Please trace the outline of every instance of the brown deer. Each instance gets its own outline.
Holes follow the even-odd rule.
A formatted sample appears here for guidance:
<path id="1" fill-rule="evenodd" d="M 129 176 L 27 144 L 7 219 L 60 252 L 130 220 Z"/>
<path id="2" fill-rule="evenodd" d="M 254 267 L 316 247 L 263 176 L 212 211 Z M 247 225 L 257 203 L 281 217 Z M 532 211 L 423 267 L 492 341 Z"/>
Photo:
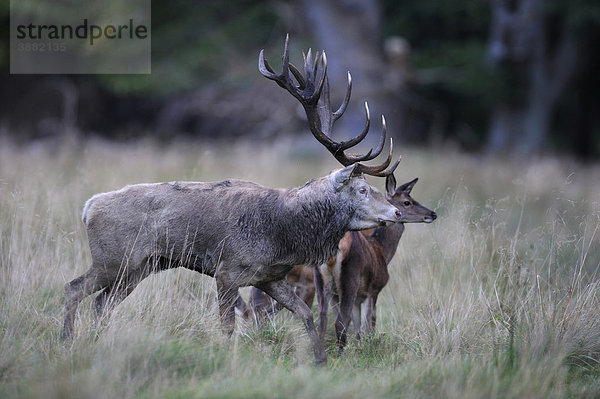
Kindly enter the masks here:
<path id="1" fill-rule="evenodd" d="M 315 270 L 315 282 L 320 311 L 319 316 L 319 338 L 323 340 L 327 325 L 328 300 L 332 298 L 336 315 L 335 328 L 339 347 L 342 351 L 346 341 L 346 335 L 350 322 L 354 322 L 354 330 L 357 338 L 373 330 L 376 323 L 376 305 L 379 294 L 389 280 L 388 265 L 394 255 L 405 228 L 404 223 L 431 223 L 437 218 L 436 214 L 413 199 L 410 194 L 418 179 L 417 178 L 396 188 L 396 178 L 392 174 L 386 177 L 386 195 L 389 201 L 403 213 L 400 222 L 388 227 L 379 227 L 372 231 L 347 232 L 339 243 L 337 255 Z"/>
<path id="2" fill-rule="evenodd" d="M 339 241 L 347 231 L 367 229 L 400 221 L 401 212 L 366 182 L 362 175 L 386 176 L 393 172 L 399 161 L 388 169 L 392 156 L 391 142 L 389 157 L 380 165 L 368 166 L 359 162 L 373 160 L 381 152 L 385 139 L 385 122 L 378 146 L 363 155 L 347 155 L 344 151 L 359 143 L 367 134 L 370 121 L 368 110 L 366 126 L 358 136 L 346 142 L 334 142 L 329 136 L 334 123 L 343 113 L 349 101 L 351 88 L 350 79 L 343 103 L 335 113 L 330 110 L 325 53 L 312 55 L 310 49 L 304 61 L 304 75 L 289 62 L 288 41 L 286 37 L 282 73 L 276 75 L 260 51 L 259 70 L 264 76 L 275 81 L 300 101 L 306 112 L 311 132 L 335 157 L 344 167 L 323 177 L 311 180 L 301 187 L 284 189 L 268 188 L 248 181 L 230 180 L 215 182 L 176 182 L 130 185 L 119 190 L 95 195 L 86 202 L 82 216 L 87 232 L 92 260 L 89 270 L 65 285 L 65 311 L 63 339 L 71 338 L 77 308 L 82 299 L 98 291 L 94 306 L 98 320 L 130 294 L 140 282 L 154 272 L 182 266 L 216 278 L 219 312 L 224 333 L 231 336 L 235 325 L 235 307 L 239 287 L 251 285 L 261 289 L 302 320 L 312 342 L 316 364 L 326 363 L 326 354 L 316 332 L 311 310 L 294 292 L 284 278 L 295 264 L 319 265 L 335 254 Z"/>

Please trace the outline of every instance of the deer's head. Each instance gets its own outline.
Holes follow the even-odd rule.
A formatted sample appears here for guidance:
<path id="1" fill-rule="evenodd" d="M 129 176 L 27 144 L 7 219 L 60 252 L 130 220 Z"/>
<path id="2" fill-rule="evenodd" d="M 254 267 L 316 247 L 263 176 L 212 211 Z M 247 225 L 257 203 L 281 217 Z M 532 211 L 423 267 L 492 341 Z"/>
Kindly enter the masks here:
<path id="1" fill-rule="evenodd" d="M 346 204 L 349 208 L 353 209 L 352 215 L 348 225 L 348 230 L 361 230 L 368 229 L 380 226 L 385 226 L 402 220 L 402 214 L 394 205 L 387 201 L 384 195 L 375 188 L 368 184 L 362 175 L 359 170 L 358 164 L 354 164 L 335 171 L 329 175 L 329 179 L 335 190 L 340 198 L 340 202 Z"/>
<path id="2" fill-rule="evenodd" d="M 400 222 L 403 223 L 421 223 L 419 222 L 429 223 L 433 222 L 437 217 L 436 213 L 422 205 L 410 196 L 412 190 L 418 179 L 418 177 L 409 182 L 405 183 L 398 187 L 396 187 L 396 181 L 394 175 L 391 174 L 386 177 L 386 196 L 389 201 L 401 211 L 402 215 Z"/>

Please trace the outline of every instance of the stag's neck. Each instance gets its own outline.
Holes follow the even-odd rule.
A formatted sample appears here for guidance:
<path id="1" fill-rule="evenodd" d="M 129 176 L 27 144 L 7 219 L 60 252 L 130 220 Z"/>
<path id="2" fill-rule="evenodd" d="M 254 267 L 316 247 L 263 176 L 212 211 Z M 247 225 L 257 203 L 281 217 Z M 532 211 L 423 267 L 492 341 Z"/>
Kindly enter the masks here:
<path id="1" fill-rule="evenodd" d="M 389 264 L 397 249 L 400 240 L 403 234 L 405 228 L 404 223 L 395 223 L 394 225 L 387 227 L 380 227 L 376 229 L 373 233 L 371 237 L 377 241 L 381 246 L 386 260 L 386 264 Z"/>
<path id="2" fill-rule="evenodd" d="M 315 265 L 322 264 L 335 254 L 340 240 L 347 231 L 348 224 L 353 210 L 347 209 L 345 205 L 340 203 L 328 190 L 315 190 L 311 188 L 309 192 L 306 187 L 292 189 L 287 193 L 286 204 L 286 220 L 287 228 L 282 230 L 285 234 L 280 237 L 282 246 L 289 255 L 293 254 L 299 256 L 294 260 L 294 264 L 306 264 Z"/>

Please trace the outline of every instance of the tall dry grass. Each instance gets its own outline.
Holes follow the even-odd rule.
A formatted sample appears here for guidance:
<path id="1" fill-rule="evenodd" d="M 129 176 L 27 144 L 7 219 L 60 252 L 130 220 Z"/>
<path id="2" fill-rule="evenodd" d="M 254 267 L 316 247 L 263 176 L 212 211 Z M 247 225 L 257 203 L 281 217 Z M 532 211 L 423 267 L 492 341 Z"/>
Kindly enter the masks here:
<path id="1" fill-rule="evenodd" d="M 301 324 L 284 312 L 262 326 L 239 323 L 232 341 L 225 341 L 220 334 L 213 280 L 185 270 L 173 270 L 149 277 L 116 309 L 105 329 L 95 328 L 88 298 L 79 308 L 73 345 L 61 345 L 63 284 L 87 269 L 91 260 L 80 215 L 85 200 L 97 192 L 113 190 L 130 183 L 172 180 L 215 180 L 234 176 L 273 186 L 294 186 L 337 167 L 327 156 L 319 157 L 293 143 L 258 145 L 240 143 L 227 146 L 182 143 L 164 148 L 145 142 L 121 146 L 97 141 L 51 148 L 45 146 L 18 148 L 6 142 L 0 145 L 0 397 L 290 397 L 541 397 L 599 396 L 600 326 L 600 165 L 581 165 L 571 160 L 550 158 L 505 160 L 461 154 L 445 149 L 422 150 L 406 149 L 396 176 L 400 183 L 419 176 L 413 197 L 437 211 L 440 219 L 430 225 L 408 225 L 390 269 L 391 280 L 379 299 L 377 331 L 360 342 L 351 340 L 344 356 L 338 356 L 331 327 L 325 340 L 331 358 L 326 370 L 314 368 L 309 343 Z M 372 179 L 373 184 L 383 187 L 382 179 Z"/>

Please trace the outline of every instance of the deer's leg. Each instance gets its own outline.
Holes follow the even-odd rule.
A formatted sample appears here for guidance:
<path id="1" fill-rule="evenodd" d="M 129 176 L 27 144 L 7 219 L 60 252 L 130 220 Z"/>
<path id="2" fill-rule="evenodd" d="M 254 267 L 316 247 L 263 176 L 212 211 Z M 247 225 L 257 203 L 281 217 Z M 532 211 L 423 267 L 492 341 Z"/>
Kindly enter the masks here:
<path id="1" fill-rule="evenodd" d="M 347 333 L 351 319 L 353 306 L 356 300 L 358 287 L 358 273 L 351 268 L 343 268 L 339 283 L 337 285 L 339 300 L 339 311 L 335 322 L 336 334 L 340 351 L 342 352 L 347 340 Z"/>
<path id="2" fill-rule="evenodd" d="M 109 285 L 109 280 L 105 273 L 101 272 L 93 265 L 84 274 L 74 279 L 65 285 L 64 326 L 62 338 L 64 342 L 71 339 L 72 335 L 74 320 L 77 308 L 81 300 L 95 292 Z"/>
<path id="3" fill-rule="evenodd" d="M 374 300 L 372 295 L 369 295 L 363 304 L 364 334 L 368 334 L 371 332 L 374 325 L 374 317 L 375 319 L 374 310 Z"/>
<path id="4" fill-rule="evenodd" d="M 130 273 L 126 276 L 122 277 L 115 283 L 105 288 L 95 299 L 94 304 L 94 308 L 96 315 L 96 319 L 98 324 L 106 323 L 110 314 L 115 307 L 124 300 L 127 296 L 131 294 L 138 284 L 150 274 L 150 269 L 145 266 Z"/>
<path id="5" fill-rule="evenodd" d="M 327 281 L 327 288 L 324 280 L 323 275 L 319 267 L 314 267 L 314 280 L 315 288 L 319 310 L 318 335 L 320 340 L 324 340 L 327 328 L 327 323 L 329 300 L 331 289 L 329 286 L 331 282 L 331 278 Z M 325 264 L 325 269 L 328 269 Z"/>
<path id="6" fill-rule="evenodd" d="M 255 287 L 250 287 L 249 305 L 251 308 L 255 313 L 258 312 L 264 308 L 265 304 L 265 300 L 266 300 L 264 292 L 259 289 Z"/>
<path id="7" fill-rule="evenodd" d="M 313 348 L 315 359 L 315 363 L 319 365 L 327 363 L 327 357 L 317 333 L 314 325 L 313 314 L 309 307 L 295 294 L 293 289 L 288 282 L 283 280 L 263 284 L 259 287 L 274 299 L 301 319 L 304 323 L 309 336 L 313 344 Z"/>
<path id="8" fill-rule="evenodd" d="M 313 304 L 315 295 L 315 285 L 311 283 L 306 283 L 301 289 L 301 299 L 306 303 L 309 308 L 311 308 Z"/>
<path id="9" fill-rule="evenodd" d="M 239 313 L 244 320 L 248 321 L 250 318 L 251 310 L 249 306 L 247 306 L 245 302 L 241 296 L 238 290 L 238 293 L 235 305 L 236 312 L 240 312 Z"/>
<path id="10" fill-rule="evenodd" d="M 361 322 L 361 304 L 357 301 L 355 301 L 352 311 L 352 322 L 354 325 L 354 329 L 355 337 L 359 340 L 361 339 L 361 335 L 363 326 Z"/>
<path id="11" fill-rule="evenodd" d="M 93 308 L 95 312 L 96 322 L 100 323 L 105 311 L 106 304 L 113 290 L 111 286 L 109 286 L 99 293 L 94 300 Z"/>
<path id="12" fill-rule="evenodd" d="M 369 330 L 368 331 L 369 333 L 373 331 L 374 331 L 376 324 L 376 305 L 378 297 L 378 294 L 375 294 L 371 299 L 368 310 L 367 325 Z"/>
<path id="13" fill-rule="evenodd" d="M 350 301 L 349 299 L 344 297 L 342 292 L 342 294 L 340 297 L 339 308 L 339 312 L 336 319 L 335 324 L 336 334 L 340 351 L 342 352 L 346 343 L 347 339 L 347 331 L 349 327 L 351 319 L 352 310 L 354 301 Z"/>
<path id="14" fill-rule="evenodd" d="M 219 311 L 222 329 L 224 334 L 228 337 L 231 337 L 234 331 L 235 325 L 235 306 L 238 296 L 238 286 L 232 282 L 227 273 L 217 273 L 215 275 L 217 286 L 217 294 L 219 306 Z"/>
<path id="15" fill-rule="evenodd" d="M 368 334 L 369 328 L 371 322 L 370 318 L 371 314 L 368 309 L 369 309 L 370 303 L 370 297 L 369 295 L 361 305 L 361 317 L 362 331 L 363 335 L 364 335 Z"/>
<path id="16" fill-rule="evenodd" d="M 249 305 L 256 321 L 261 320 L 264 316 L 272 314 L 278 311 L 275 307 L 276 302 L 271 299 L 266 293 L 259 289 L 255 287 L 251 287 Z M 279 306 L 279 311 L 281 308 Z"/>
<path id="17" fill-rule="evenodd" d="M 306 303 L 309 308 L 313 308 L 312 307 L 314 300 L 315 294 L 314 271 L 313 267 L 311 271 L 313 277 L 312 282 L 309 278 L 304 272 L 304 268 L 308 268 L 310 266 L 303 266 L 303 272 L 297 282 L 296 287 L 297 285 L 296 291 L 297 295 Z"/>

